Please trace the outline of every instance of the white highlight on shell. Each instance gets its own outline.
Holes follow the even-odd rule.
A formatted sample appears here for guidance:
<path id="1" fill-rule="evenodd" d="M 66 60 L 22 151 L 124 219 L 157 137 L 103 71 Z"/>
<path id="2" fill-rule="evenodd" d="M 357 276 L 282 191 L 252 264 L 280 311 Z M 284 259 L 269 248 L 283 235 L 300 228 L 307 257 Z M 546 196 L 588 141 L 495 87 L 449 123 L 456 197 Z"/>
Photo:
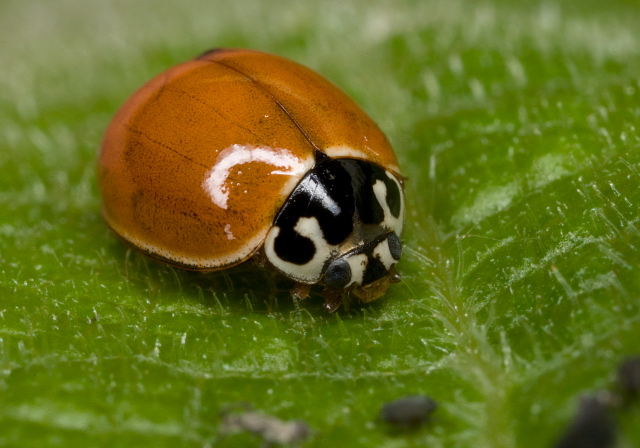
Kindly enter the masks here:
<path id="1" fill-rule="evenodd" d="M 331 197 L 322 184 L 316 184 L 316 190 L 320 189 L 320 192 L 314 191 L 313 197 L 321 201 L 323 207 L 331 212 L 334 216 L 338 216 L 342 211 L 340 207 Z"/>
<path id="2" fill-rule="evenodd" d="M 312 259 L 304 265 L 300 265 L 283 260 L 275 253 L 274 244 L 276 238 L 280 232 L 280 227 L 274 226 L 267 235 L 264 246 L 265 253 L 268 259 L 276 268 L 284 273 L 288 276 L 302 283 L 315 283 L 319 281 L 322 273 L 322 269 L 326 262 L 332 255 L 332 250 L 330 245 L 325 241 L 322 230 L 316 217 L 301 217 L 296 224 L 294 229 L 298 234 L 311 240 L 316 248 Z"/>
<path id="3" fill-rule="evenodd" d="M 383 210 L 384 216 L 384 221 L 382 225 L 392 230 L 400 237 L 402 234 L 404 226 L 405 210 L 404 197 L 401 186 L 399 182 L 394 175 L 387 171 L 385 173 L 390 179 L 396 183 L 400 192 L 400 212 L 397 218 L 391 213 L 389 206 L 386 201 L 387 189 L 385 184 L 382 180 L 377 180 L 373 187 L 374 194 Z"/>
<path id="4" fill-rule="evenodd" d="M 255 162 L 264 163 L 281 169 L 274 169 L 270 174 L 275 175 L 300 176 L 307 172 L 313 165 L 313 158 L 302 159 L 296 156 L 287 149 L 234 144 L 220 152 L 214 165 L 206 174 L 201 186 L 216 205 L 223 209 L 227 210 L 230 190 L 228 183 L 228 178 L 233 168 L 245 164 Z"/>

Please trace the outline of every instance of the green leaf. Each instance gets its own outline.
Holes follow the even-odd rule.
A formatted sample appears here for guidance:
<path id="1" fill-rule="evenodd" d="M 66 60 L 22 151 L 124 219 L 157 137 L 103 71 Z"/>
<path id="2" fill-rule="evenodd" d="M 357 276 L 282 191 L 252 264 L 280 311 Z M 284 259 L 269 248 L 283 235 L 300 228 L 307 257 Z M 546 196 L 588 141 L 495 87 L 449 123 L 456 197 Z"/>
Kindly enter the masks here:
<path id="1" fill-rule="evenodd" d="M 245 402 L 282 419 L 304 418 L 316 432 L 308 446 L 550 447 L 574 413 L 579 395 L 611 387 L 614 369 L 623 358 L 640 351 L 640 134 L 640 68 L 639 9 L 630 1 L 505 2 L 498 0 L 250 2 L 159 2 L 6 0 L 0 4 L 0 68 L 0 422 L 0 446 L 257 446 L 258 440 L 249 434 L 218 438 L 220 412 L 231 403 Z M 106 124 L 128 95 L 158 72 L 213 47 L 245 46 L 284 55 L 320 71 L 351 94 L 390 136 L 407 177 L 408 224 L 400 269 L 404 280 L 379 301 L 367 306 L 353 304 L 331 315 L 323 312 L 318 291 L 301 304 L 290 299 L 291 282 L 248 265 L 207 275 L 173 269 L 128 250 L 102 223 L 94 172 L 97 153 Z M 414 393 L 428 394 L 440 403 L 430 423 L 418 431 L 396 433 L 377 420 L 383 403 Z M 640 414 L 632 407 L 619 416 L 622 446 L 640 445 Z"/>

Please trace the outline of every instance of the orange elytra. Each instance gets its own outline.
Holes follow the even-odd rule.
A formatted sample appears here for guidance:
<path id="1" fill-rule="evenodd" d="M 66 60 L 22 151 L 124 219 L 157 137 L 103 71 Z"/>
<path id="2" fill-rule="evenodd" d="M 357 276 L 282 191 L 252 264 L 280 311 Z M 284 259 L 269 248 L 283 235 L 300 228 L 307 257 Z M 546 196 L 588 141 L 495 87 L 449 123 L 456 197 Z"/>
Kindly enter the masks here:
<path id="1" fill-rule="evenodd" d="M 253 257 L 294 280 L 299 295 L 305 296 L 309 284 L 323 284 L 327 310 L 336 309 L 344 292 L 353 292 L 365 303 L 382 295 L 390 283 L 400 279 L 394 269 L 402 251 L 400 239 L 404 226 L 404 202 L 403 183 L 393 149 L 376 124 L 339 88 L 313 71 L 291 60 L 257 51 L 237 49 L 216 49 L 165 71 L 144 85 L 125 102 L 108 127 L 100 152 L 98 174 L 105 220 L 113 231 L 133 247 L 157 259 L 186 269 L 212 271 L 234 266 Z"/>

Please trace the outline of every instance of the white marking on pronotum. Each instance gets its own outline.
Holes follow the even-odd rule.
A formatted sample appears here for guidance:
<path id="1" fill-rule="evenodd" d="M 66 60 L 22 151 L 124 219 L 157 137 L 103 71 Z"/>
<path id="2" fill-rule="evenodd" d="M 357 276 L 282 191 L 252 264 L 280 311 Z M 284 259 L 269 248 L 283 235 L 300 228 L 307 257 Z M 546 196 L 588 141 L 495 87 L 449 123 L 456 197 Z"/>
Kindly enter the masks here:
<path id="1" fill-rule="evenodd" d="M 400 212 L 397 218 L 391 213 L 390 208 L 386 200 L 387 190 L 385 183 L 378 179 L 373 186 L 373 190 L 376 197 L 383 210 L 384 216 L 384 220 L 383 225 L 394 231 L 396 235 L 401 236 L 404 228 L 404 196 L 399 182 L 392 174 L 386 171 L 386 174 L 391 180 L 395 182 L 400 193 Z"/>
<path id="2" fill-rule="evenodd" d="M 362 284 L 364 277 L 364 273 L 366 269 L 368 262 L 368 256 L 363 253 L 359 254 L 344 257 L 351 269 L 351 281 L 344 287 L 347 288 L 354 284 Z"/>
<path id="3" fill-rule="evenodd" d="M 316 217 L 301 217 L 293 228 L 298 234 L 309 239 L 313 242 L 315 249 L 313 257 L 310 261 L 302 265 L 291 263 L 281 259 L 275 251 L 274 244 L 276 238 L 280 232 L 280 228 L 276 226 L 272 227 L 265 241 L 264 247 L 267 258 L 275 267 L 295 280 L 305 283 L 315 283 L 319 281 L 322 273 L 322 269 L 327 261 L 332 255 L 332 250 L 329 244 L 324 239 L 322 230 Z"/>
<path id="4" fill-rule="evenodd" d="M 390 251 L 389 247 L 388 238 L 386 238 L 376 246 L 373 251 L 373 256 L 381 261 L 387 271 L 391 268 L 392 265 L 396 263 L 396 261 L 393 257 Z"/>
<path id="5" fill-rule="evenodd" d="M 214 166 L 206 173 L 202 186 L 214 204 L 226 210 L 228 205 L 229 191 L 228 178 L 233 168 L 245 164 L 255 162 L 264 163 L 279 168 L 274 170 L 269 174 L 276 175 L 298 176 L 306 173 L 313 164 L 313 158 L 301 159 L 293 154 L 287 149 L 234 144 L 220 152 Z"/>

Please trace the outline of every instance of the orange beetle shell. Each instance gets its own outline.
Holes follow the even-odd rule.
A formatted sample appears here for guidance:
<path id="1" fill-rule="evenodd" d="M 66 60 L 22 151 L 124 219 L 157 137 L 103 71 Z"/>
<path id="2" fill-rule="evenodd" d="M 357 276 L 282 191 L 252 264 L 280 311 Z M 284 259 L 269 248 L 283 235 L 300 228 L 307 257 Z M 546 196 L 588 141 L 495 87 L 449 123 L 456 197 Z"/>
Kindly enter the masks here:
<path id="1" fill-rule="evenodd" d="M 397 160 L 389 142 L 373 121 L 339 88 L 309 69 L 285 58 L 250 50 L 223 49 L 212 51 L 161 73 L 138 90 L 120 109 L 109 126 L 101 148 L 98 173 L 103 202 L 103 214 L 110 227 L 127 242 L 150 255 L 181 267 L 198 270 L 216 270 L 244 262 L 260 248 L 278 212 L 296 185 L 314 164 L 317 149 L 335 159 L 346 157 L 370 161 L 398 174 Z"/>

